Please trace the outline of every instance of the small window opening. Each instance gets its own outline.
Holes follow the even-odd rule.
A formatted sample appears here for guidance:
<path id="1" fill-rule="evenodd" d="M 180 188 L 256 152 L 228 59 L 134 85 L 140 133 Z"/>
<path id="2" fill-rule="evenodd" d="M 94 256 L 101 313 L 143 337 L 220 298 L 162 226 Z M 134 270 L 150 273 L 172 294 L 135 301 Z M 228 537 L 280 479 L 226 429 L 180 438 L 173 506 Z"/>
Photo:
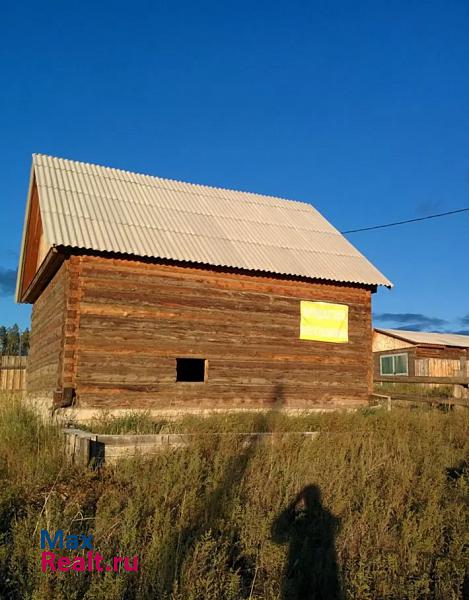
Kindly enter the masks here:
<path id="1" fill-rule="evenodd" d="M 176 358 L 176 382 L 204 382 L 206 379 L 206 370 L 207 363 L 206 359 L 192 358 Z"/>

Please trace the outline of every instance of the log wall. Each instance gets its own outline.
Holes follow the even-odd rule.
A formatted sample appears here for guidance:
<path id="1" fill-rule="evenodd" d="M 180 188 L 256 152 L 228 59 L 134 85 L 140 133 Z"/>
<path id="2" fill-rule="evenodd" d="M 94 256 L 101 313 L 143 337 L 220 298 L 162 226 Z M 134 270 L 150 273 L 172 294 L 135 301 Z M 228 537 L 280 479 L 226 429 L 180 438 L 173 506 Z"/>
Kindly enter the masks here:
<path id="1" fill-rule="evenodd" d="M 27 391 L 33 393 L 53 393 L 62 383 L 61 371 L 64 348 L 64 337 L 66 298 L 68 279 L 68 264 L 64 262 L 33 306 L 31 321 L 31 328 L 30 349 L 27 364 Z"/>
<path id="2" fill-rule="evenodd" d="M 356 405 L 367 401 L 372 381 L 371 322 L 371 291 L 362 287 L 307 282 L 204 269 L 84 255 L 67 259 L 68 285 L 64 329 L 64 359 L 60 363 L 62 384 L 75 387 L 78 406 L 112 408 L 215 408 L 287 406 L 292 407 L 330 407 Z M 299 340 L 300 304 L 301 299 L 343 303 L 349 305 L 349 343 L 337 344 Z M 176 383 L 176 357 L 200 357 L 208 360 L 208 380 L 204 383 Z M 44 293 L 38 301 L 45 303 Z"/>

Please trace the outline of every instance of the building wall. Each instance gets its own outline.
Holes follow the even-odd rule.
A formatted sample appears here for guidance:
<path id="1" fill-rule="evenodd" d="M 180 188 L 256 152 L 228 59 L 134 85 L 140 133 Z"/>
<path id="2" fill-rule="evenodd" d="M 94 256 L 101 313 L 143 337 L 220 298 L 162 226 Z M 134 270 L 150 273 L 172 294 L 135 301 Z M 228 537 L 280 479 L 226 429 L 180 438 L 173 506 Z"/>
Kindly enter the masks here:
<path id="1" fill-rule="evenodd" d="M 137 261 L 88 256 L 68 259 L 69 291 L 64 328 L 64 359 L 62 367 L 62 384 L 76 388 L 77 406 L 115 408 L 221 408 L 285 406 L 292 407 L 330 407 L 356 405 L 367 401 L 372 379 L 371 326 L 371 292 L 367 289 L 342 285 L 312 283 Z M 344 303 L 349 306 L 349 343 L 337 344 L 299 340 L 300 299 Z M 204 383 L 176 383 L 176 357 L 200 357 L 208 360 L 208 380 Z"/>
<path id="2" fill-rule="evenodd" d="M 400 340 L 377 331 L 373 331 L 372 346 L 373 352 L 385 351 L 390 350 L 395 350 L 403 348 L 407 348 L 412 347 L 412 344 L 403 340 Z"/>
<path id="3" fill-rule="evenodd" d="M 31 327 L 30 350 L 27 362 L 27 391 L 31 393 L 52 393 L 62 384 L 61 376 L 64 347 L 64 332 L 66 313 L 67 266 L 64 262 L 41 295 L 33 305 L 31 321 Z"/>
<path id="4" fill-rule="evenodd" d="M 469 376 L 469 364 L 468 357 L 469 353 L 467 349 L 452 347 L 442 347 L 440 348 L 428 346 L 421 346 L 417 348 L 416 359 L 416 374 L 440 377 L 457 376 L 461 375 L 465 376 Z"/>
<path id="5" fill-rule="evenodd" d="M 417 374 L 415 371 L 417 367 L 416 366 L 416 348 L 408 346 L 404 348 L 400 348 L 384 350 L 378 352 L 376 351 L 373 352 L 373 371 L 375 380 L 379 379 L 381 374 L 380 369 L 380 357 L 398 354 L 408 354 L 408 366 L 409 376 L 413 376 Z M 406 377 L 404 376 L 398 376 L 401 377 Z"/>
<path id="6" fill-rule="evenodd" d="M 462 357 L 466 356 L 467 351 L 466 348 L 437 346 L 422 345 L 417 347 L 417 358 L 422 359 L 429 358 L 433 358 L 441 360 L 458 360 Z"/>
<path id="7" fill-rule="evenodd" d="M 444 377 L 456 377 L 460 375 L 469 376 L 469 362 L 467 359 L 467 350 L 462 348 L 427 346 L 422 346 L 391 349 L 385 349 L 373 352 L 374 360 L 374 374 L 375 378 L 380 377 L 380 357 L 395 354 L 408 353 L 409 376 Z M 382 347 L 386 344 L 379 344 Z"/>
<path id="8" fill-rule="evenodd" d="M 415 374 L 418 376 L 451 377 L 458 377 L 461 373 L 461 363 L 460 359 L 454 360 L 450 359 L 426 358 L 420 358 L 415 361 Z"/>

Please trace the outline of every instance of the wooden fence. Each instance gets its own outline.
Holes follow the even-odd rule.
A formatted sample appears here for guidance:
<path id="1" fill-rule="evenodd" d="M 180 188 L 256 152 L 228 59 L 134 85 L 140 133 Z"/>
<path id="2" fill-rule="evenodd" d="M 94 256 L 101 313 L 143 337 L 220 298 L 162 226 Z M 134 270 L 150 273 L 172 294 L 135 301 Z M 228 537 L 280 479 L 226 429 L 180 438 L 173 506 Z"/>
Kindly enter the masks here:
<path id="1" fill-rule="evenodd" d="M 0 357 L 0 391 L 21 391 L 26 389 L 26 364 L 27 356 L 7 356 L 5 355 Z"/>
<path id="2" fill-rule="evenodd" d="M 424 403 L 434 405 L 463 406 L 469 408 L 469 377 L 466 373 L 466 369 L 461 370 L 461 374 L 452 376 L 412 376 L 404 375 L 400 376 L 388 375 L 382 375 L 374 376 L 374 383 L 380 383 L 403 384 L 407 385 L 411 384 L 415 385 L 416 391 L 402 391 L 397 388 L 394 392 L 392 389 L 387 388 L 386 392 L 392 400 L 420 403 Z M 446 397 L 435 394 L 425 393 L 425 391 L 442 385 L 453 388 L 452 394 L 450 393 Z"/>
<path id="3" fill-rule="evenodd" d="M 469 385 L 469 377 L 464 374 L 454 376 L 411 376 L 405 375 L 401 376 L 397 375 L 382 375 L 374 376 L 374 382 L 403 383 L 409 384 L 409 383 L 432 384 L 449 384 Z"/>

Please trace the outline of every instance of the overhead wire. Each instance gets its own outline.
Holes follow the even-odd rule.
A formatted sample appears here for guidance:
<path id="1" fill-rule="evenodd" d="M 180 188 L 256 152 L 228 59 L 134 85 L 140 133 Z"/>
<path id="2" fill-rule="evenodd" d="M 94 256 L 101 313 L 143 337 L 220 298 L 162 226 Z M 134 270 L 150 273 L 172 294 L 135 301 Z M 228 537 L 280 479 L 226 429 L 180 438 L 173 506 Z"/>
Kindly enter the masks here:
<path id="1" fill-rule="evenodd" d="M 365 227 L 360 228 L 341 231 L 342 234 L 346 234 L 367 231 L 386 228 L 411 223 L 422 221 L 465 212 L 469 211 L 469 207 L 460 209 L 439 213 L 422 217 L 410 219 L 383 224 Z"/>

